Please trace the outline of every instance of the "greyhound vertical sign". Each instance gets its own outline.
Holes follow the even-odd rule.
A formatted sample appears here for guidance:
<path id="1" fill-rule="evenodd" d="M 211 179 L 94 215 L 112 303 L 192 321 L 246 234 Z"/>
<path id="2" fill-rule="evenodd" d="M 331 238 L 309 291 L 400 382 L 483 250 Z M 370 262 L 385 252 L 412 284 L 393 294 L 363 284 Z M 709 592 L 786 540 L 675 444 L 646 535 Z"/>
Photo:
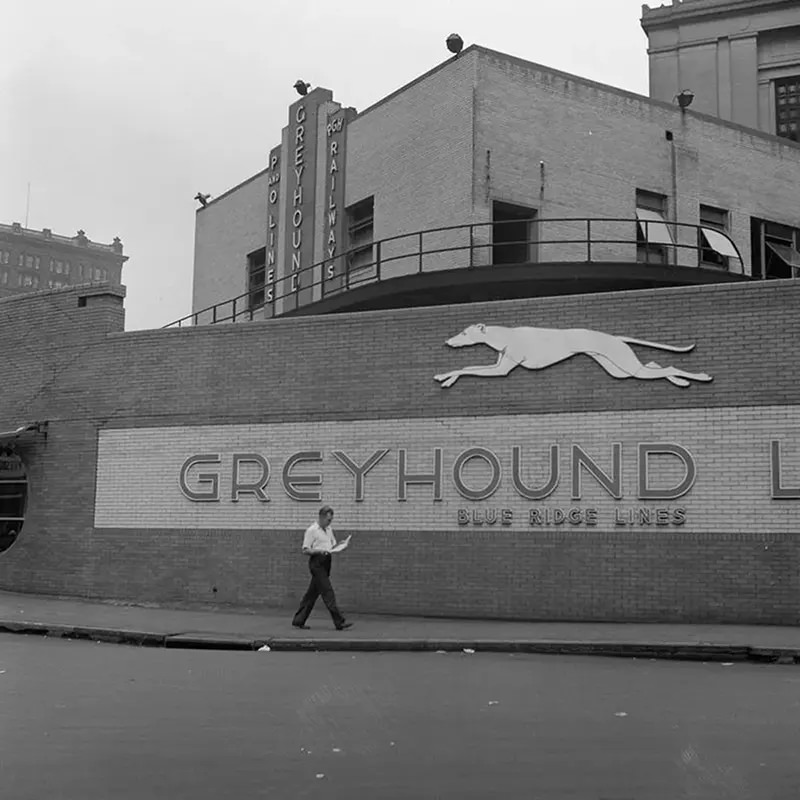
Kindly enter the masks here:
<path id="1" fill-rule="evenodd" d="M 633 345 L 677 353 L 689 353 L 696 345 L 676 346 L 584 329 L 559 329 L 528 327 L 508 327 L 479 324 L 474 324 L 447 340 L 446 344 L 453 348 L 467 347 L 484 344 L 499 354 L 495 364 L 470 366 L 435 375 L 434 379 L 445 389 L 451 386 L 462 376 L 498 377 L 507 375 L 517 367 L 532 370 L 541 370 L 581 354 L 592 358 L 611 376 L 619 379 L 634 378 L 642 380 L 665 379 L 678 387 L 688 387 L 691 381 L 710 382 L 713 378 L 705 373 L 693 373 L 671 366 L 664 367 L 654 361 L 643 364 L 632 349 Z"/>

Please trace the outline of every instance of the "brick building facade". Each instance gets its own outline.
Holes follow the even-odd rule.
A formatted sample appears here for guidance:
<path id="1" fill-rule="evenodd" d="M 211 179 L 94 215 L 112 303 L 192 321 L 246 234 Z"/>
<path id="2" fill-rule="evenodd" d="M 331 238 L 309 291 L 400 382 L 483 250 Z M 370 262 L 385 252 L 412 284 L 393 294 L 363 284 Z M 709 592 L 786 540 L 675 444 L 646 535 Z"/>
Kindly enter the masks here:
<path id="1" fill-rule="evenodd" d="M 619 219 L 615 227 L 609 222 L 598 238 L 630 240 L 602 247 L 605 257 L 637 263 L 635 219 L 642 213 L 664 220 L 674 241 L 686 248 L 677 252 L 676 262 L 685 266 L 718 267 L 756 277 L 791 278 L 800 267 L 800 226 L 796 188 L 800 183 L 800 146 L 789 140 L 657 99 L 650 99 L 474 45 L 359 114 L 334 102 L 328 90 L 316 89 L 289 106 L 289 123 L 265 170 L 197 211 L 193 307 L 195 312 L 253 290 L 248 302 L 264 308 L 264 316 L 278 315 L 338 287 L 344 273 L 361 274 L 357 256 L 369 247 L 373 261 L 382 239 L 383 279 L 417 271 L 417 230 L 481 223 L 473 233 L 477 251 L 468 254 L 469 232 L 465 229 L 425 235 L 428 246 L 455 249 L 426 259 L 425 271 L 496 263 L 496 221 L 516 217 L 532 218 L 531 246 L 522 259 L 541 264 L 585 259 L 584 218 Z M 709 264 L 691 247 L 699 224 L 729 234 L 741 258 L 727 260 L 712 252 Z M 302 272 L 317 263 L 310 277 Z"/>
<path id="2" fill-rule="evenodd" d="M 122 286 L 122 268 L 128 257 L 123 254 L 123 244 L 117 236 L 111 244 L 103 244 L 91 241 L 81 229 L 73 238 L 55 234 L 50 229 L 36 230 L 26 228 L 17 222 L 10 225 L 0 224 L 0 298 L 42 289 L 92 283 L 110 283 L 116 286 Z"/>
<path id="3" fill-rule="evenodd" d="M 797 307 L 800 282 L 789 280 L 517 300 L 506 302 L 282 319 L 236 325 L 123 333 L 122 297 L 113 288 L 72 289 L 1 300 L 0 349 L 18 363 L 18 380 L 0 385 L 0 430 L 16 431 L 35 421 L 48 426 L 5 438 L 25 464 L 29 491 L 23 532 L 0 557 L 0 588 L 139 601 L 288 605 L 295 601 L 307 578 L 299 537 L 323 500 L 336 506 L 339 534 L 354 532 L 351 548 L 335 564 L 337 587 L 347 611 L 439 614 L 526 619 L 800 623 L 800 547 L 796 527 L 800 495 L 800 405 Z M 581 354 L 540 370 L 517 369 L 502 377 L 462 377 L 446 389 L 434 376 L 469 365 L 492 364 L 496 354 L 486 347 L 451 348 L 444 343 L 464 328 L 475 324 L 588 329 L 694 350 L 677 353 L 633 345 L 638 357 L 694 374 L 689 387 L 658 380 L 615 379 L 596 359 Z"/>

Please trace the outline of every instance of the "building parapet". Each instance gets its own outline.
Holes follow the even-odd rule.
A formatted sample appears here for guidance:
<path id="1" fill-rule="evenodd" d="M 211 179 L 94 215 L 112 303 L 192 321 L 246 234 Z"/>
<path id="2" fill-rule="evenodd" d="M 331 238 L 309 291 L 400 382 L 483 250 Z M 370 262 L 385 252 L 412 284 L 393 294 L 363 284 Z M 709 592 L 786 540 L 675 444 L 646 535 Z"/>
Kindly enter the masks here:
<path id="1" fill-rule="evenodd" d="M 74 238 L 52 233 L 52 229 L 46 228 L 39 230 L 23 227 L 19 222 L 9 224 L 0 223 L 0 233 L 27 237 L 41 240 L 45 242 L 53 242 L 69 246 L 86 248 L 122 256 L 123 252 L 123 245 L 119 237 L 115 237 L 111 244 L 105 244 L 94 242 L 87 238 L 83 230 L 79 230 Z"/>

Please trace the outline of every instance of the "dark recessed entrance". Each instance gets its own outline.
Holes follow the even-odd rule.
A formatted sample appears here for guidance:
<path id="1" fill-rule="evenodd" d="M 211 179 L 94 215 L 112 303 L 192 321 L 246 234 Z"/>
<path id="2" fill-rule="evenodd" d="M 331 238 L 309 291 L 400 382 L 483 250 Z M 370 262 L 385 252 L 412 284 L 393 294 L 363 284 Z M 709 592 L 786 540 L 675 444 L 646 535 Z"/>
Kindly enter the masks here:
<path id="1" fill-rule="evenodd" d="M 19 455 L 10 448 L 0 445 L 0 552 L 6 550 L 15 542 L 21 531 L 25 515 L 28 485 L 23 463 Z"/>
<path id="2" fill-rule="evenodd" d="M 532 262 L 536 260 L 534 256 L 534 235 L 536 210 L 526 207 L 495 201 L 493 205 L 492 231 L 493 241 L 493 264 L 515 264 Z"/>

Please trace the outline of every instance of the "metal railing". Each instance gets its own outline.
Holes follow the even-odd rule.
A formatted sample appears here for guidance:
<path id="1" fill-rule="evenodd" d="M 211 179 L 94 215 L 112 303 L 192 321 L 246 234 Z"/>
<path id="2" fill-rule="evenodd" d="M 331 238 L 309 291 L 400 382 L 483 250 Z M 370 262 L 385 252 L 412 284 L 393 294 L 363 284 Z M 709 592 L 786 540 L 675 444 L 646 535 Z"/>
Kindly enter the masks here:
<path id="1" fill-rule="evenodd" d="M 364 245 L 271 280 L 276 268 L 266 265 L 250 271 L 251 288 L 242 294 L 199 310 L 163 327 L 168 328 L 279 317 L 311 303 L 370 284 L 410 275 L 456 268 L 530 264 L 533 279 L 537 263 L 624 262 L 677 267 L 706 267 L 743 273 L 741 257 L 734 259 L 718 254 L 704 239 L 701 226 L 687 223 L 653 222 L 631 218 L 532 218 L 527 220 L 475 223 L 426 229 L 385 238 L 372 243 L 372 259 L 364 262 Z M 509 241 L 498 234 L 512 225 L 527 227 L 527 236 Z M 719 231 L 731 244 L 735 253 L 740 251 L 726 234 Z"/>

